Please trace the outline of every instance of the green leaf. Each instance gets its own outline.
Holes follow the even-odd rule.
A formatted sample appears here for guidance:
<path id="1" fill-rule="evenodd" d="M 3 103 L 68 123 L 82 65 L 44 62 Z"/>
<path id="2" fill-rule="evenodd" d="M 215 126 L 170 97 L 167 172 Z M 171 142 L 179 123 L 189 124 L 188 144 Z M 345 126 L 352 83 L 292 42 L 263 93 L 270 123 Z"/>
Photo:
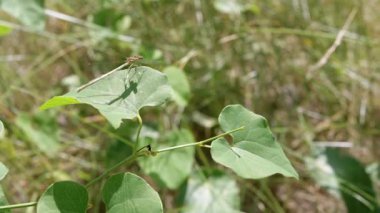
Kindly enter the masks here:
<path id="1" fill-rule="evenodd" d="M 117 129 L 121 124 L 123 119 L 132 119 L 137 117 L 140 109 L 146 106 L 157 106 L 165 102 L 170 96 L 170 87 L 167 83 L 167 77 L 158 71 L 148 67 L 141 66 L 127 70 L 122 70 L 115 72 L 80 91 L 81 92 L 72 91 L 62 96 L 54 97 L 40 107 L 44 109 L 60 105 L 75 103 L 83 103 L 88 104 L 98 109 L 101 114 L 106 117 L 109 122 Z M 69 100 L 63 104 L 61 104 L 61 100 Z"/>
<path id="2" fill-rule="evenodd" d="M 59 150 L 60 146 L 58 139 L 59 130 L 56 125 L 55 118 L 45 112 L 42 112 L 32 118 L 26 114 L 19 114 L 16 120 L 16 125 L 25 133 L 29 140 L 35 144 L 40 150 L 51 156 L 55 154 Z"/>
<path id="3" fill-rule="evenodd" d="M 4 178 L 7 174 L 9 170 L 8 169 L 1 161 L 0 164 L 0 182 L 3 178 L 4 180 Z"/>
<path id="4" fill-rule="evenodd" d="M 201 212 L 214 213 L 234 213 L 239 212 L 240 205 L 239 192 L 239 187 L 234 179 L 219 172 L 214 171 L 211 175 L 207 177 L 200 171 L 190 177 L 187 186 L 183 209 L 182 213 L 197 213 Z"/>
<path id="5" fill-rule="evenodd" d="M 173 99 L 178 105 L 183 107 L 187 105 L 190 98 L 190 85 L 186 76 L 184 72 L 180 69 L 177 67 L 172 66 L 165 68 L 163 72 L 167 75 L 170 86 L 171 84 L 172 90 L 172 97 Z"/>
<path id="6" fill-rule="evenodd" d="M 26 0 L 28 1 L 22 0 L 1 0 L 0 3 L 0 8 L 12 16 L 16 18 L 21 21 L 25 25 L 37 30 L 43 30 L 45 26 L 44 4 L 44 0 Z"/>
<path id="7" fill-rule="evenodd" d="M 366 173 L 365 168 L 360 162 L 348 154 L 332 148 L 328 148 L 326 149 L 315 149 L 316 158 L 309 158 L 306 160 L 307 166 L 313 179 L 320 185 L 327 188 L 329 192 L 343 199 L 347 207 L 348 212 L 374 212 L 379 206 L 376 202 L 376 195 L 370 176 Z"/>
<path id="8" fill-rule="evenodd" d="M 0 36 L 4 36 L 7 35 L 12 32 L 12 28 L 8 27 L 9 26 L 0 25 Z"/>
<path id="9" fill-rule="evenodd" d="M 58 96 L 57 96 L 50 99 L 42 105 L 40 107 L 41 110 L 43 110 L 55 107 L 67 105 L 76 104 L 82 103 L 76 99 L 72 97 Z"/>
<path id="10" fill-rule="evenodd" d="M 233 141 L 232 147 L 223 137 L 212 142 L 211 153 L 213 159 L 217 162 L 231 169 L 243 178 L 248 178 L 257 179 L 266 177 L 278 173 L 288 177 L 293 177 L 298 179 L 298 175 L 285 155 L 281 147 L 276 141 L 268 126 L 268 124 L 265 118 L 250 111 L 240 105 L 229 105 L 223 109 L 219 117 L 219 122 L 222 128 L 225 132 L 244 126 L 243 130 L 232 133 Z"/>
<path id="11" fill-rule="evenodd" d="M 141 158 L 138 161 L 140 166 L 146 174 L 150 175 L 158 183 L 163 183 L 167 187 L 171 189 L 175 189 L 179 187 L 184 180 L 190 175 L 193 163 L 194 157 L 194 147 L 188 147 L 186 148 L 178 149 L 165 153 L 161 153 L 156 156 L 147 157 Z M 162 141 L 157 148 L 153 145 L 154 149 L 158 149 L 163 148 L 180 145 L 195 142 L 191 132 L 185 129 L 180 130 L 171 132 L 164 137 Z"/>
<path id="12" fill-rule="evenodd" d="M 102 196 L 105 203 L 106 207 L 108 213 L 119 213 L 123 212 L 134 213 L 163 213 L 163 207 L 159 196 L 157 192 L 152 189 L 146 181 L 138 176 L 131 173 L 122 173 L 113 176 L 108 179 L 103 188 Z"/>
<path id="13" fill-rule="evenodd" d="M 82 213 L 86 212 L 88 201 L 88 194 L 86 188 L 80 184 L 72 181 L 60 181 L 62 182 L 57 182 L 48 187 L 48 188 L 43 194 L 39 200 L 37 204 L 37 213 L 47 213 L 45 212 L 54 213 L 63 213 L 61 212 L 70 213 Z"/>
<path id="14" fill-rule="evenodd" d="M 106 144 L 108 145 L 106 152 L 106 156 L 105 163 L 107 168 L 110 168 L 116 164 L 120 162 L 128 156 L 130 156 L 132 153 L 133 152 L 132 147 L 121 141 L 117 140 L 115 140 L 110 143 Z"/>

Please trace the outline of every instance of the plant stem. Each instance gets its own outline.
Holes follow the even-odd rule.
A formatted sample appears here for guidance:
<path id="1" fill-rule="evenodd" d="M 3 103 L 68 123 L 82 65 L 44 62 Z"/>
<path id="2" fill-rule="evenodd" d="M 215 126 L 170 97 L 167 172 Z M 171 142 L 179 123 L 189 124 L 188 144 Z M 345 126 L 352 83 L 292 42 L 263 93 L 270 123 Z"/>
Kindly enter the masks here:
<path id="1" fill-rule="evenodd" d="M 134 151 L 133 149 L 134 153 L 135 153 L 138 147 L 140 135 L 143 124 L 141 116 L 138 113 L 137 118 L 139 125 L 136 138 L 134 147 Z"/>
<path id="2" fill-rule="evenodd" d="M 152 152 L 156 154 L 159 153 L 169 151 L 181 148 L 192 146 L 199 146 L 204 144 L 205 143 L 212 141 L 221 137 L 223 137 L 232 133 L 244 129 L 244 126 L 240 127 L 235 129 L 221 134 L 210 138 L 208 139 L 193 143 L 190 143 L 176 146 L 165 148 L 155 151 Z"/>
<path id="3" fill-rule="evenodd" d="M 128 165 L 134 161 L 139 157 L 140 157 L 139 152 L 141 150 L 137 150 L 139 142 L 139 139 L 141 131 L 143 125 L 141 116 L 137 114 L 137 118 L 139 125 L 136 138 L 135 144 L 133 148 L 133 154 L 130 156 L 124 159 L 110 168 L 100 175 L 94 179 L 92 180 L 87 184 L 86 183 L 86 188 L 87 188 L 91 186 L 110 174 L 112 171 L 116 169 L 125 164 Z"/>
<path id="4" fill-rule="evenodd" d="M 107 176 L 114 170 L 118 168 L 124 164 L 128 165 L 134 161 L 135 159 L 139 157 L 138 153 L 137 152 L 132 155 L 124 159 L 110 168 L 100 175 L 86 184 L 86 188 L 90 187 L 91 186 L 96 183 L 102 179 Z"/>
<path id="5" fill-rule="evenodd" d="M 134 153 L 130 156 L 126 158 L 110 168 L 87 184 L 86 183 L 86 188 L 90 187 L 91 186 L 110 174 L 112 171 L 116 169 L 125 164 L 128 165 L 134 161 L 139 157 L 143 155 L 140 154 L 140 150 L 135 151 L 138 145 L 138 138 L 139 138 L 142 126 L 142 120 L 140 116 L 137 116 L 140 125 L 138 131 Z M 244 126 L 243 126 L 227 132 L 226 132 L 208 139 L 193 143 L 186 144 L 172 147 L 170 147 L 155 151 L 151 152 L 155 154 L 168 151 L 191 146 L 203 145 L 203 144 L 214 140 L 218 138 L 223 137 L 234 132 L 244 129 Z"/>
<path id="6" fill-rule="evenodd" d="M 0 210 L 6 210 L 10 209 L 23 208 L 27 207 L 34 206 L 38 203 L 36 202 L 30 202 L 26 203 L 14 204 L 10 205 L 0 206 Z"/>

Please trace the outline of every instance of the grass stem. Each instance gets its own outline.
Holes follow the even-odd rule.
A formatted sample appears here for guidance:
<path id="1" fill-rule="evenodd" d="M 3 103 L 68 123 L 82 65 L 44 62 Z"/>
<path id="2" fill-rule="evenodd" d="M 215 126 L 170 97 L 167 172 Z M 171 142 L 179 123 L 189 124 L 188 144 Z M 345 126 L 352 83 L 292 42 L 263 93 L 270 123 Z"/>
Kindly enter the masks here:
<path id="1" fill-rule="evenodd" d="M 30 202 L 26 203 L 14 204 L 10 205 L 0 206 L 0 210 L 6 210 L 20 208 L 24 208 L 37 205 L 37 202 Z"/>

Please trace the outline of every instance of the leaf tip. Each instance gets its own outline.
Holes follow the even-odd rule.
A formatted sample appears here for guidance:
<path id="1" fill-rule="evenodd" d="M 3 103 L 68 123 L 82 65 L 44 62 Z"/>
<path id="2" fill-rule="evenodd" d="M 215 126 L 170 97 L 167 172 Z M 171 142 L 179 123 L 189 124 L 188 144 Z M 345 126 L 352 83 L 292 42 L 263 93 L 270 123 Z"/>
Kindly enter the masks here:
<path id="1" fill-rule="evenodd" d="M 80 103 L 80 101 L 73 97 L 65 96 L 54 96 L 54 97 L 48 100 L 39 107 L 39 111 L 40 109 L 42 111 L 47 109 L 56 107 L 61 106 L 67 105 L 76 104 Z"/>

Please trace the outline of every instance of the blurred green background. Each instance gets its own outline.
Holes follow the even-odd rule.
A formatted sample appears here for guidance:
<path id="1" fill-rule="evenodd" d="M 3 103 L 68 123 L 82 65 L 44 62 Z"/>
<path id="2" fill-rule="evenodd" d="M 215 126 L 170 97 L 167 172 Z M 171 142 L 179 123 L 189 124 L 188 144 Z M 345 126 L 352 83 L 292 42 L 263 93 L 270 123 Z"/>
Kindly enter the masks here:
<path id="1" fill-rule="evenodd" d="M 255 181 L 238 179 L 241 195 L 242 210 L 246 212 L 375 212 L 380 199 L 380 24 L 380 1 L 338 0 L 333 1 L 311 0 L 274 1 L 200 0 L 151 0 L 133 1 L 123 0 L 73 1 L 53 0 L 17 1 L 1 0 L 0 20 L 0 117 L 7 131 L 0 138 L 0 159 L 11 171 L 2 185 L 11 204 L 35 200 L 51 182 L 68 178 L 86 182 L 114 163 L 123 150 L 118 141 L 128 138 L 127 129 L 114 130 L 95 110 L 85 106 L 60 108 L 41 112 L 38 108 L 49 97 L 62 94 L 122 64 L 127 56 L 140 55 L 145 58 L 142 63 L 159 70 L 174 66 L 184 71 L 191 86 L 191 96 L 186 107 L 169 103 L 159 109 L 145 109 L 143 115 L 148 124 L 162 132 L 176 127 L 180 121 L 183 126 L 190 127 L 195 138 L 199 140 L 215 135 L 219 130 L 215 119 L 225 105 L 238 103 L 267 118 L 279 142 L 301 176 L 300 181 L 278 177 Z M 175 200 L 179 193 L 163 189 L 159 191 L 167 212 L 178 212 Z M 202 158 L 203 152 L 197 154 L 197 165 L 206 166 Z M 136 166 L 130 170 L 140 171 Z"/>

